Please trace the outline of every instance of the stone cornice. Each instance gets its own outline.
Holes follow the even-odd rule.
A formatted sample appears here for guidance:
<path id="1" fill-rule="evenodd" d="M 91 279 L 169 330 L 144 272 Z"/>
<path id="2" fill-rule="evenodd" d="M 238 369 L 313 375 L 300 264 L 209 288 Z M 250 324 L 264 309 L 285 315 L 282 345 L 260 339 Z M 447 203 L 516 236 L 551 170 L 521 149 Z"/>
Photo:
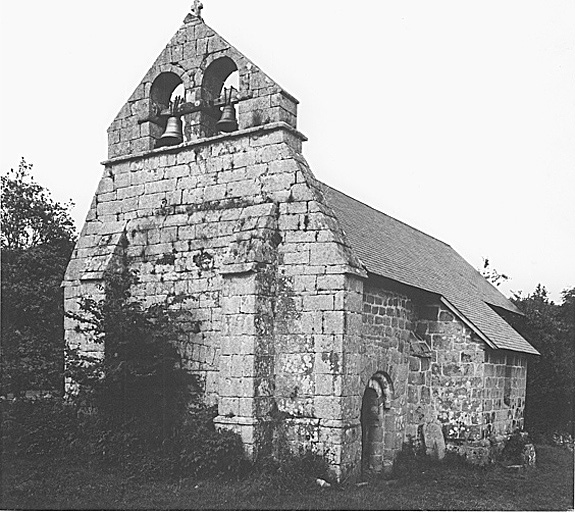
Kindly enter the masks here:
<path id="1" fill-rule="evenodd" d="M 254 135 L 281 130 L 287 131 L 304 142 L 308 140 L 306 136 L 285 122 L 276 122 L 223 134 L 213 136 L 182 143 L 178 145 L 162 147 L 147 151 L 117 157 L 105 160 L 100 163 L 103 165 L 111 165 L 119 163 L 141 159 L 150 156 L 172 153 L 203 146 L 225 140 L 231 140 L 248 135 Z"/>

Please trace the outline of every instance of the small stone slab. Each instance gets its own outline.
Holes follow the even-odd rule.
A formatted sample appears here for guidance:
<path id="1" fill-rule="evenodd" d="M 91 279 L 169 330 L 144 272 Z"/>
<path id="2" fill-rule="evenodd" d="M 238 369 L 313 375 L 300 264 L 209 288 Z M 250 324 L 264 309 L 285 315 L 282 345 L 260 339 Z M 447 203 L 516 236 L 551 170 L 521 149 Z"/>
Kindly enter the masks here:
<path id="1" fill-rule="evenodd" d="M 522 452 L 522 456 L 523 462 L 525 466 L 531 467 L 535 466 L 536 462 L 536 453 L 535 448 L 533 444 L 530 443 L 525 445 Z"/>
<path id="2" fill-rule="evenodd" d="M 423 432 L 424 440 L 427 454 L 441 461 L 445 457 L 446 447 L 441 425 L 437 422 L 431 422 L 424 425 Z"/>

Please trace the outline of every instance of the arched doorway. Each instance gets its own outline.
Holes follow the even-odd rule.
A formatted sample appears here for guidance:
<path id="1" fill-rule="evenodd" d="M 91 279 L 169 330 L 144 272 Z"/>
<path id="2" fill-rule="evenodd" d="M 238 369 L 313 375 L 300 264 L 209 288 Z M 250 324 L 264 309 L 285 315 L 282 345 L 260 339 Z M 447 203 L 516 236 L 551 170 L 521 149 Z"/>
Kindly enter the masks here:
<path id="1" fill-rule="evenodd" d="M 377 372 L 369 379 L 363 395 L 360 419 L 362 430 L 362 473 L 369 473 L 380 472 L 383 468 L 384 444 L 384 431 L 383 418 L 385 410 L 390 409 L 391 405 L 392 385 L 388 375 L 383 372 Z"/>

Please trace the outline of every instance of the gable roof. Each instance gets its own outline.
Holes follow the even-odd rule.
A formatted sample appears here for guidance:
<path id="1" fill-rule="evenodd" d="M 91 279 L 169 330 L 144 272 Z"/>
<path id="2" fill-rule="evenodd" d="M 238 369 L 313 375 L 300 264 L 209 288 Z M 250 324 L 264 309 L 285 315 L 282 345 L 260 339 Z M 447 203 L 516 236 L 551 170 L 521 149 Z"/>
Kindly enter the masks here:
<path id="1" fill-rule="evenodd" d="M 444 303 L 458 314 L 486 343 L 494 348 L 537 354 L 536 350 L 490 306 L 498 307 L 513 313 L 519 313 L 518 309 L 452 248 L 448 245 L 408 225 L 370 207 L 322 183 L 321 188 L 343 229 L 351 246 L 366 267 L 367 271 L 441 296 Z"/>

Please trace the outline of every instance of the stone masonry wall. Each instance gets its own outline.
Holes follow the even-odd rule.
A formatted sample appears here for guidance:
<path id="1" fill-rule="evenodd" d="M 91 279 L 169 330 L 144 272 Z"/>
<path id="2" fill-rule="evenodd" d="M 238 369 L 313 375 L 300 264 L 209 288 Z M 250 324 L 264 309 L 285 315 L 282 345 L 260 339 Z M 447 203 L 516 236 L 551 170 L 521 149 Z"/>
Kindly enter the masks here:
<path id="1" fill-rule="evenodd" d="M 363 395 L 367 383 L 371 376 L 380 371 L 389 375 L 394 391 L 390 409 L 383 412 L 383 466 L 390 466 L 397 452 L 401 450 L 408 427 L 408 412 L 414 404 L 415 396 L 419 396 L 419 382 L 425 383 L 426 373 L 418 371 L 410 372 L 409 338 L 414 319 L 413 304 L 407 296 L 387 291 L 368 281 L 364 284 L 363 303 L 362 328 L 364 348 L 361 357 L 359 396 Z"/>
<path id="2" fill-rule="evenodd" d="M 431 404 L 443 426 L 444 435 L 448 446 L 480 463 L 488 462 L 492 455 L 490 447 L 494 442 L 501 443 L 507 434 L 523 426 L 523 412 L 525 400 L 526 372 L 526 357 L 520 354 L 490 349 L 445 307 L 422 307 L 416 331 L 427 340 L 432 350 Z"/>
<path id="3" fill-rule="evenodd" d="M 437 306 L 428 306 L 421 309 L 416 331 L 427 341 L 432 351 L 431 370 L 431 404 L 441 423 L 446 441 L 477 441 L 481 439 L 482 413 L 484 382 L 484 343 L 479 339 L 447 309 Z"/>
<path id="4" fill-rule="evenodd" d="M 369 378 L 377 372 L 384 372 L 389 375 L 394 388 L 394 393 L 390 408 L 382 411 L 383 448 L 382 463 L 383 469 L 390 465 L 403 443 L 412 440 L 418 443 L 423 441 L 422 432 L 426 424 L 440 422 L 448 447 L 480 462 L 485 462 L 491 455 L 489 447 L 494 440 L 502 440 L 504 435 L 522 426 L 525 395 L 526 362 L 524 356 L 489 349 L 472 331 L 443 306 L 438 304 L 424 306 L 405 295 L 387 290 L 373 281 L 366 281 L 363 287 L 362 345 L 360 369 L 356 395 L 363 396 Z M 421 343 L 422 339 L 429 349 L 425 355 L 414 350 L 410 342 Z"/>
<path id="5" fill-rule="evenodd" d="M 512 352 L 496 351 L 487 349 L 485 353 L 485 385 L 483 407 L 484 418 L 483 433 L 484 438 L 501 438 L 517 429 L 523 429 L 527 366 L 526 356 Z"/>
<path id="6" fill-rule="evenodd" d="M 301 140 L 296 132 L 282 124 L 249 129 L 230 136 L 213 137 L 175 150 L 167 148 L 130 158 L 109 161 L 66 275 L 66 308 L 74 308 L 78 298 L 84 294 L 86 280 L 97 283 L 116 252 L 124 252 L 141 277 L 134 294 L 152 302 L 179 293 L 189 296 L 184 306 L 192 310 L 195 321 L 178 345 L 189 369 L 203 376 L 208 400 L 219 404 L 219 424 L 240 431 L 251 453 L 273 441 L 279 443 L 282 428 L 286 443 L 296 447 L 302 444 L 325 454 L 339 472 L 346 426 L 342 420 L 342 379 L 354 357 L 344 361 L 343 349 L 348 332 L 359 332 L 360 305 L 352 276 L 364 272 L 353 256 L 301 153 Z M 72 323 L 66 324 L 68 342 L 81 342 Z"/>

